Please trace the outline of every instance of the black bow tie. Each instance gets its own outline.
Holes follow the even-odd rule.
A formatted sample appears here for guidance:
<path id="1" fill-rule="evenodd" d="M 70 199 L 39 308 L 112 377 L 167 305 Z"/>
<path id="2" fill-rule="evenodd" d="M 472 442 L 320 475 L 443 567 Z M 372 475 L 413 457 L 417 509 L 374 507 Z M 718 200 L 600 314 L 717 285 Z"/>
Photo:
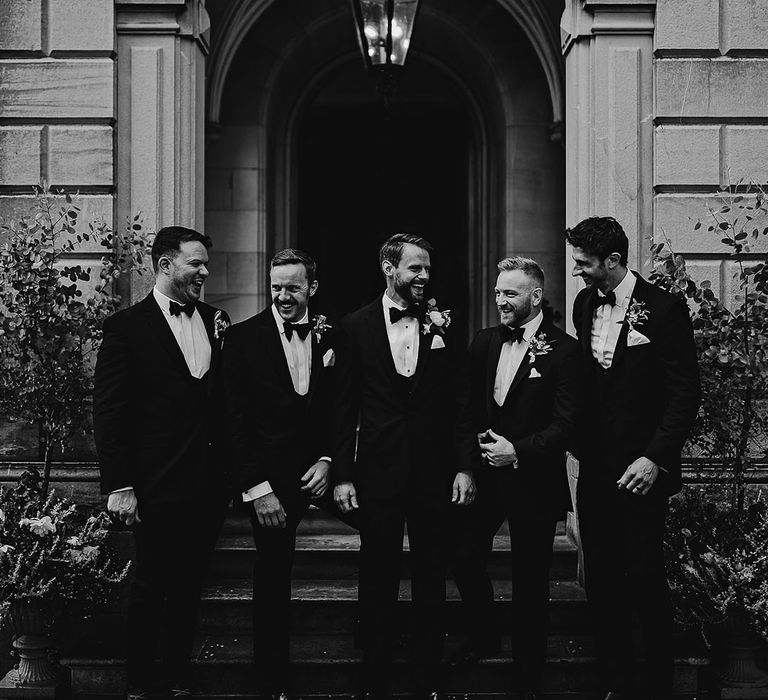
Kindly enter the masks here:
<path id="1" fill-rule="evenodd" d="M 596 292 L 593 296 L 593 304 L 594 308 L 598 308 L 604 305 L 609 305 L 612 307 L 616 305 L 616 297 L 614 291 L 608 291 L 605 295 L 601 295 Z"/>
<path id="2" fill-rule="evenodd" d="M 195 305 L 193 301 L 183 305 L 178 303 L 174 301 L 170 301 L 169 306 L 169 312 L 171 316 L 178 316 L 183 312 L 189 317 L 191 317 L 195 310 Z"/>
<path id="3" fill-rule="evenodd" d="M 422 313 L 418 306 L 414 305 L 411 305 L 406 308 L 402 309 L 395 307 L 389 307 L 389 315 L 390 323 L 393 324 L 405 317 L 410 317 L 417 319 L 421 317 Z"/>
<path id="4" fill-rule="evenodd" d="M 513 328 L 503 324 L 499 326 L 499 331 L 503 342 L 522 342 L 524 339 L 524 329 L 521 327 Z"/>
<path id="5" fill-rule="evenodd" d="M 298 323 L 284 322 L 284 330 L 287 340 L 290 342 L 295 331 L 301 341 L 305 341 L 310 331 L 310 323 Z"/>

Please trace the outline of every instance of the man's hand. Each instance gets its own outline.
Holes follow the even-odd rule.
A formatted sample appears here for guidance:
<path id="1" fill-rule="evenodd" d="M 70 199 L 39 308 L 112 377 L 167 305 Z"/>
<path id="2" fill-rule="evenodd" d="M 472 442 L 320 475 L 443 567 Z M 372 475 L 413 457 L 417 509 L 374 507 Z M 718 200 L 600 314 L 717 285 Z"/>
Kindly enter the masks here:
<path id="1" fill-rule="evenodd" d="M 653 485 L 657 478 L 659 473 L 659 467 L 651 460 L 644 456 L 637 459 L 628 467 L 623 475 L 617 482 L 619 490 L 624 489 L 637 495 L 646 495 Z"/>
<path id="2" fill-rule="evenodd" d="M 259 525 L 266 528 L 285 528 L 286 524 L 286 514 L 279 500 L 273 491 L 254 500 L 253 504 L 257 517 Z"/>
<path id="3" fill-rule="evenodd" d="M 306 482 L 300 489 L 305 492 L 309 491 L 312 499 L 316 499 L 320 498 L 326 493 L 328 486 L 328 476 L 330 468 L 329 462 L 324 460 L 320 460 L 311 467 L 301 478 L 302 482 Z"/>
<path id="4" fill-rule="evenodd" d="M 511 465 L 516 469 L 518 465 L 518 461 L 515 449 L 511 442 L 502 436 L 498 435 L 493 430 L 489 429 L 478 436 L 478 440 L 481 451 L 483 462 L 491 466 L 498 467 L 503 467 Z"/>
<path id="5" fill-rule="evenodd" d="M 359 507 L 358 504 L 355 486 L 352 482 L 341 482 L 334 487 L 334 500 L 342 513 L 348 513 Z"/>
<path id="6" fill-rule="evenodd" d="M 141 522 L 138 511 L 138 502 L 133 488 L 114 492 L 109 494 L 107 504 L 108 513 L 113 516 L 128 526 Z"/>
<path id="7" fill-rule="evenodd" d="M 452 503 L 462 506 L 469 506 L 473 501 L 475 496 L 476 490 L 474 479 L 471 472 L 461 471 L 456 474 L 453 484 L 452 491 Z"/>

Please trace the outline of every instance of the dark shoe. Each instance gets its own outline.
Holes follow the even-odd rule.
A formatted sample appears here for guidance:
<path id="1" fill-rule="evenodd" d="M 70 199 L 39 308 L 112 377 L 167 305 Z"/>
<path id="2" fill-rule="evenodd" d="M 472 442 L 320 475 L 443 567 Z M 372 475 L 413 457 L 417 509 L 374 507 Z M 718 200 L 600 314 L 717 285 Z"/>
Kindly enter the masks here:
<path id="1" fill-rule="evenodd" d="M 447 666 L 454 668 L 466 667 L 477 664 L 482 659 L 488 658 L 498 653 L 499 649 L 498 645 L 492 645 L 480 647 L 472 644 L 465 644 L 460 647 L 447 658 Z"/>

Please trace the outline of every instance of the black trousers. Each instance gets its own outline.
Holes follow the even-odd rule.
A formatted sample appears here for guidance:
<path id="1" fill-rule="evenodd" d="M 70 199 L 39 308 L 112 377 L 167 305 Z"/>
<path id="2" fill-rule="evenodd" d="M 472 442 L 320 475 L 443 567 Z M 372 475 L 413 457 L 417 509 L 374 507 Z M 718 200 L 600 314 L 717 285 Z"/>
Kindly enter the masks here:
<path id="1" fill-rule="evenodd" d="M 363 637 L 362 685 L 364 689 L 379 692 L 386 692 L 396 625 L 396 603 L 399 593 L 404 527 L 406 523 L 409 540 L 412 584 L 411 623 L 411 655 L 414 691 L 421 693 L 435 692 L 440 689 L 442 678 L 441 668 L 447 551 L 450 499 L 422 493 L 417 486 L 397 498 L 380 499 L 371 494 L 360 493 L 360 518 L 361 552 L 359 579 L 359 606 Z"/>
<path id="2" fill-rule="evenodd" d="M 639 619 L 646 661 L 644 674 L 645 690 L 656 698 L 671 697 L 674 665 L 672 638 L 673 613 L 664 562 L 663 539 L 668 500 L 665 494 L 651 490 L 645 497 L 617 490 L 615 482 L 599 483 L 584 471 L 596 471 L 583 464 L 577 492 L 579 524 L 584 554 L 584 567 L 587 596 L 595 633 L 598 657 L 605 689 L 627 692 L 635 687 L 635 677 L 632 620 L 635 612 Z"/>
<path id="3" fill-rule="evenodd" d="M 358 527 L 354 515 L 342 516 L 334 504 L 330 488 L 326 495 L 318 501 L 312 501 L 302 494 L 297 494 L 290 500 L 281 501 L 287 516 L 286 528 L 264 528 L 259 524 L 251 503 L 242 504 L 250 513 L 256 552 L 253 570 L 253 647 L 258 689 L 262 696 L 291 691 L 290 665 L 291 599 L 291 575 L 295 557 L 296 532 L 311 503 L 334 515 L 353 527 Z"/>
<path id="4" fill-rule="evenodd" d="M 141 522 L 133 526 L 135 544 L 134 579 L 130 589 L 128 606 L 126 664 L 129 687 L 154 688 L 162 684 L 177 683 L 188 686 L 191 655 L 198 618 L 201 584 L 225 514 L 226 499 L 222 496 L 203 503 L 175 504 L 154 510 L 138 508 Z M 162 666 L 159 670 L 153 664 L 159 646 Z"/>
<path id="5" fill-rule="evenodd" d="M 499 646 L 501 631 L 497 615 L 493 611 L 494 589 L 486 567 L 492 550 L 494 537 L 505 519 L 509 521 L 512 574 L 512 622 L 511 637 L 514 662 L 512 684 L 515 689 L 540 691 L 546 662 L 550 594 L 549 577 L 557 520 L 553 517 L 519 520 L 505 502 L 503 490 L 496 489 L 491 481 L 480 486 L 477 500 L 463 515 L 464 525 L 459 536 L 453 567 L 453 574 L 464 603 L 469 643 L 477 649 L 492 649 Z"/>

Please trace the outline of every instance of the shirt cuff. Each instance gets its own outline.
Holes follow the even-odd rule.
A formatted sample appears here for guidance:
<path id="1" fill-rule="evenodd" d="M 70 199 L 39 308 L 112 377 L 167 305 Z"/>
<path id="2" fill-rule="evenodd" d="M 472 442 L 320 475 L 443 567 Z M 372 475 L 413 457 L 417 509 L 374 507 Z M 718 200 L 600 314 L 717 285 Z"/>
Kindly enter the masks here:
<path id="1" fill-rule="evenodd" d="M 124 487 L 110 491 L 109 495 L 116 493 L 122 492 L 124 491 L 133 490 L 133 486 L 126 486 L 128 487 Z"/>
<path id="2" fill-rule="evenodd" d="M 332 463 L 332 459 L 330 457 L 326 456 L 322 456 L 316 461 L 327 461 L 328 463 Z"/>
<path id="3" fill-rule="evenodd" d="M 273 492 L 272 488 L 269 481 L 264 481 L 242 493 L 243 502 L 249 502 Z"/>

